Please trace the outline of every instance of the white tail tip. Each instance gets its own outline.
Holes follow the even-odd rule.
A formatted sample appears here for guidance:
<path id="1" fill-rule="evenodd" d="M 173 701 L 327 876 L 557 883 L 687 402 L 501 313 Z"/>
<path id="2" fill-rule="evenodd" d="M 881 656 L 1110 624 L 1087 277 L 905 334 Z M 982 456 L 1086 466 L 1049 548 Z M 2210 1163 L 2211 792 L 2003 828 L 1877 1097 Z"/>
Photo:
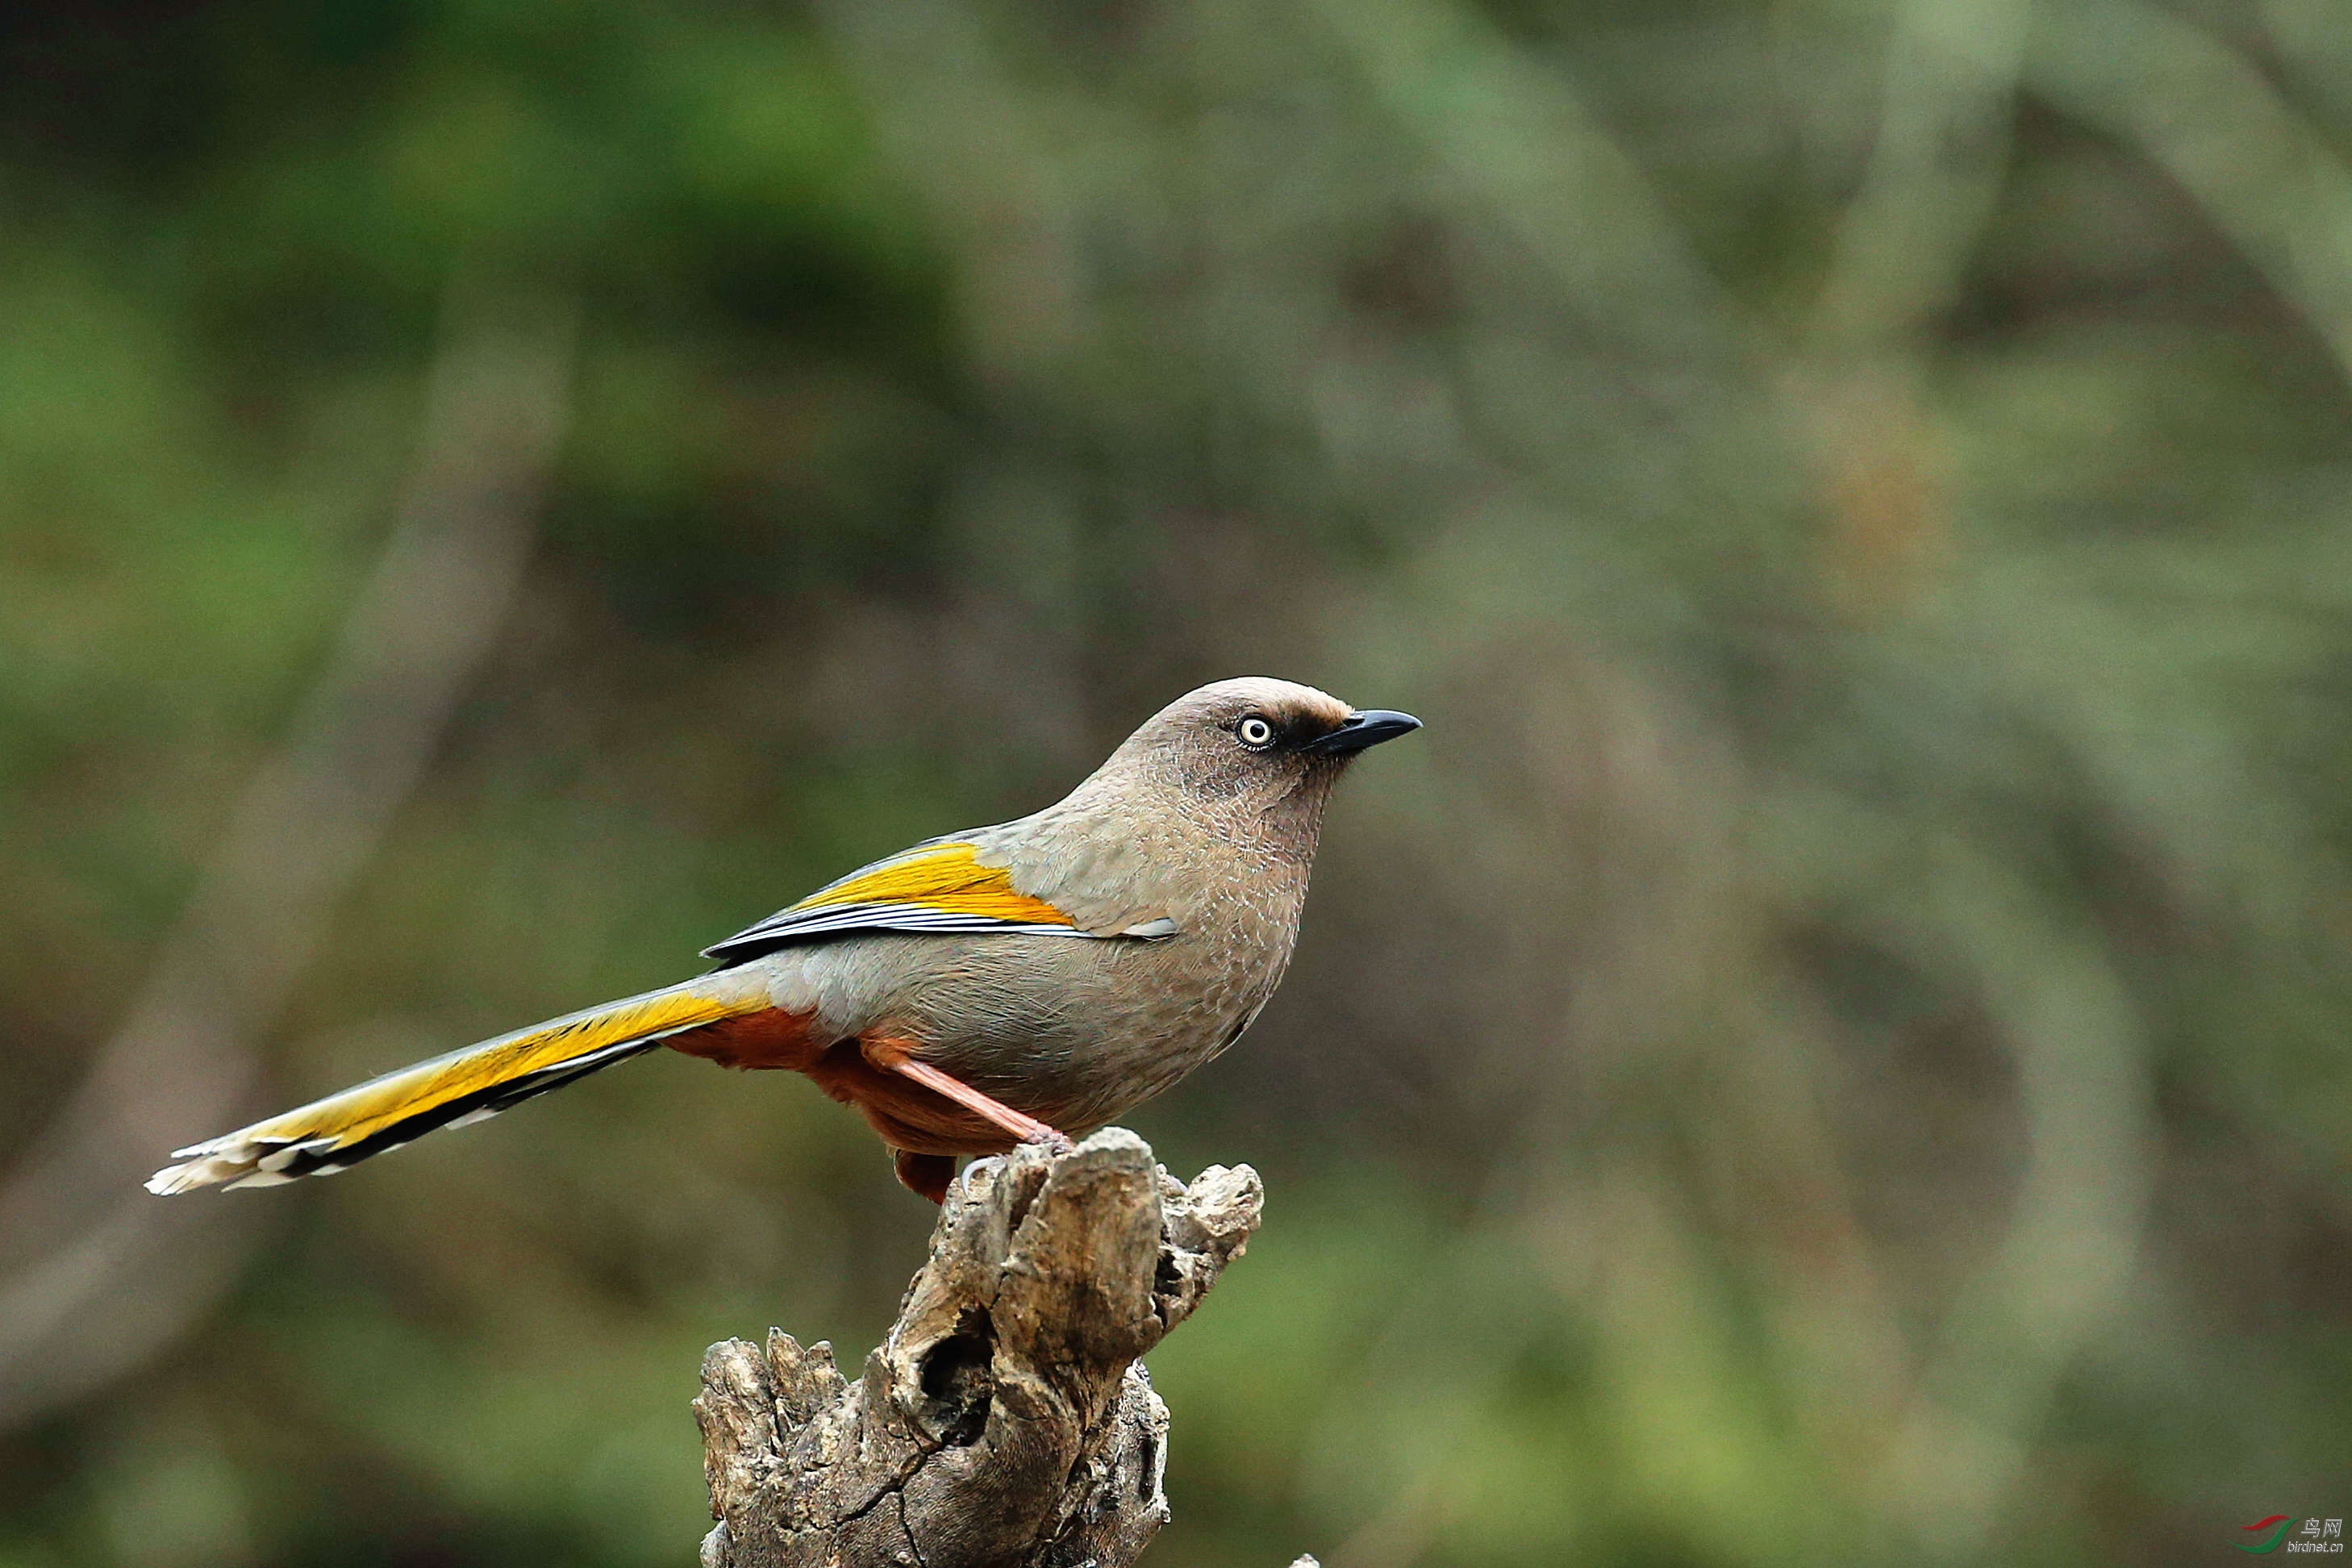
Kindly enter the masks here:
<path id="1" fill-rule="evenodd" d="M 162 1169 L 146 1180 L 145 1189 L 156 1194 L 170 1195 L 223 1183 L 232 1184 L 256 1170 L 257 1163 L 249 1153 L 241 1157 L 235 1152 L 211 1154 Z"/>

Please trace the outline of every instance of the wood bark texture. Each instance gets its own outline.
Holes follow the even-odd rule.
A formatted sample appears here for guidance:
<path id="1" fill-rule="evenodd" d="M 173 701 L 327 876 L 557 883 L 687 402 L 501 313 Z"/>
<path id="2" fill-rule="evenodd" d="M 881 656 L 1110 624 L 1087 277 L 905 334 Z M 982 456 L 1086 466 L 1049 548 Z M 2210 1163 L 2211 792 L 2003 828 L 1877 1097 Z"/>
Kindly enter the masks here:
<path id="1" fill-rule="evenodd" d="M 895 1324 L 854 1384 L 839 1373 L 828 1344 L 803 1345 L 773 1329 L 764 1348 L 732 1339 L 707 1352 L 697 1408 L 716 1527 L 702 1543 L 703 1568 L 1124 1568 L 1169 1517 L 1161 1484 L 1169 1417 L 1138 1358 L 1189 1315 L 1259 1224 L 1263 1188 L 1250 1167 L 1211 1167 L 1188 1186 L 1171 1178 L 1134 1133 L 1110 1127 L 1058 1156 L 1034 1146 L 972 1164 L 949 1192 L 924 1267 L 910 1285 Z"/>

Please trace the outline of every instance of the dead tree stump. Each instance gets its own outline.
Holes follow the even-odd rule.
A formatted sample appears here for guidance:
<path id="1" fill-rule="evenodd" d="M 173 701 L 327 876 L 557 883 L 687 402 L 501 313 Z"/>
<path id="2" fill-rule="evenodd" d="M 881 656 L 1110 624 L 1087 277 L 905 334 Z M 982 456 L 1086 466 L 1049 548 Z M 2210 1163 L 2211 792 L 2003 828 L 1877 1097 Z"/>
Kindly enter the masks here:
<path id="1" fill-rule="evenodd" d="M 950 1191 L 924 1267 L 909 1286 L 897 1321 L 854 1384 L 843 1379 L 825 1343 L 804 1346 L 772 1329 L 765 1349 L 734 1339 L 707 1352 L 697 1408 L 716 1527 L 702 1543 L 703 1568 L 1125 1568 L 1169 1517 L 1161 1483 L 1169 1420 L 1138 1358 L 1189 1315 L 1259 1224 L 1263 1188 L 1250 1167 L 1211 1167 L 1188 1186 L 1171 1178 L 1134 1133 L 1111 1127 L 1060 1156 L 1033 1146 L 972 1165 Z"/>

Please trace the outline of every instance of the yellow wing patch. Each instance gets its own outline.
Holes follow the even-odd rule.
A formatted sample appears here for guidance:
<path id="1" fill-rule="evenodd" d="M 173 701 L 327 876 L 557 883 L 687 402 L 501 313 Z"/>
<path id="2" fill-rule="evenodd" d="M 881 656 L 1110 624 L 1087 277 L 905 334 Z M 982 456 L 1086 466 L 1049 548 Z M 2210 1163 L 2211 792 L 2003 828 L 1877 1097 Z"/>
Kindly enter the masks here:
<path id="1" fill-rule="evenodd" d="M 1006 869 L 979 866 L 976 847 L 967 843 L 947 843 L 922 849 L 871 868 L 812 895 L 791 907 L 795 912 L 852 903 L 897 903 L 915 905 L 945 913 L 1033 924 L 1075 926 L 1073 919 L 1052 903 L 1014 890 Z"/>

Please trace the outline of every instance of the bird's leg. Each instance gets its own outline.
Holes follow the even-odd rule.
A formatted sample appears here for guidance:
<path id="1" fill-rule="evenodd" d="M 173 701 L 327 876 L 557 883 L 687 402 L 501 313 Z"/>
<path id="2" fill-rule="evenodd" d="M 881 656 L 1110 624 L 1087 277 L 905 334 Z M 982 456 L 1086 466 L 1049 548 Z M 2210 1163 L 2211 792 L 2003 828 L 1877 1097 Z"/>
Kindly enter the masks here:
<path id="1" fill-rule="evenodd" d="M 1008 1106 L 949 1074 L 908 1057 L 881 1064 L 947 1098 L 1024 1142 L 1042 1144 L 1056 1152 L 1066 1152 L 1076 1145 L 1067 1136 L 1053 1127 Z"/>

